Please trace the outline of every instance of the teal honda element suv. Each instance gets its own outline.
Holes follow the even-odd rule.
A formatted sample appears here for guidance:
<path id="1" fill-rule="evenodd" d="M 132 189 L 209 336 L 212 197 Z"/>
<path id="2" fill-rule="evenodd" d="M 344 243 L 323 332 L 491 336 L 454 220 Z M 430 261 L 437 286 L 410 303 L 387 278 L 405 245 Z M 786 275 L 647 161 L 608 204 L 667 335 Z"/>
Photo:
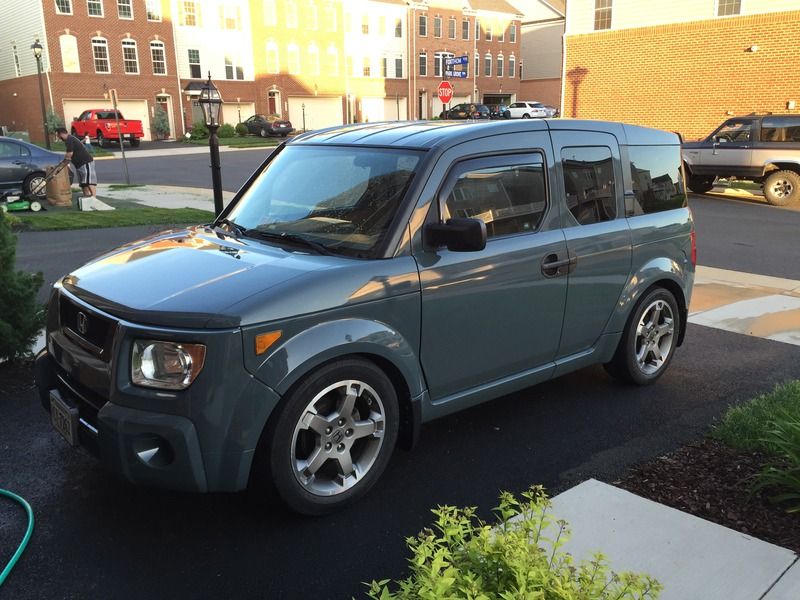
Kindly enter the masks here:
<path id="1" fill-rule="evenodd" d="M 192 491 L 237 491 L 258 480 L 269 482 L 292 509 L 307 514 L 323 514 L 355 502 L 378 480 L 396 446 L 413 447 L 422 423 L 596 363 L 603 363 L 612 376 L 638 384 L 651 384 L 665 372 L 683 340 L 695 268 L 694 228 L 684 189 L 679 140 L 676 134 L 622 124 L 572 120 L 514 120 L 486 122 L 398 122 L 334 128 L 300 136 L 276 148 L 213 224 L 166 232 L 122 247 L 96 259 L 57 281 L 50 298 L 45 349 L 36 358 L 39 395 L 55 427 L 70 444 L 91 449 L 112 469 L 132 482 Z"/>

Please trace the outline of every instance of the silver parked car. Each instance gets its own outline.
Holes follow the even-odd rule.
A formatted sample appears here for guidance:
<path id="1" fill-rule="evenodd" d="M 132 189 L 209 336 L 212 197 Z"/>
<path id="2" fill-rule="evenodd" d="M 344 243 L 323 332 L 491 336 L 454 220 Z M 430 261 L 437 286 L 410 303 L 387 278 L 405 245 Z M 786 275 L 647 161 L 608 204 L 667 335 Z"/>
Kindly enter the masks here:
<path id="1" fill-rule="evenodd" d="M 511 104 L 508 109 L 508 118 L 516 119 L 523 118 L 544 118 L 548 116 L 547 111 L 541 103 L 535 102 L 524 101 L 522 102 L 516 102 Z"/>

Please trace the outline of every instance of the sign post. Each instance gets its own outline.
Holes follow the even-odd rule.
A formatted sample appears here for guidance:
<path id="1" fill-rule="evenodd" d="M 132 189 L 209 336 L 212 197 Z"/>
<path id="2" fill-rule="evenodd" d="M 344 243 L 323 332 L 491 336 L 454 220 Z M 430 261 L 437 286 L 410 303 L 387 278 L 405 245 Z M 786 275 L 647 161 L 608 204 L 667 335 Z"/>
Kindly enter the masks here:
<path id="1" fill-rule="evenodd" d="M 446 105 L 449 103 L 453 96 L 453 89 L 452 84 L 448 81 L 441 81 L 438 87 L 437 91 L 439 100 L 443 103 L 443 110 L 446 111 Z"/>

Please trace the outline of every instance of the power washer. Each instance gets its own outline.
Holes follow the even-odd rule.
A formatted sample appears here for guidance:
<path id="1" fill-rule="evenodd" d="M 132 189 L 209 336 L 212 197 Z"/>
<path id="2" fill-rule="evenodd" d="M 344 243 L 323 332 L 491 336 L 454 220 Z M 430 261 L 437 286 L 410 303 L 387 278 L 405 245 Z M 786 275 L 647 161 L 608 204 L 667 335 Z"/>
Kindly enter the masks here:
<path id="1" fill-rule="evenodd" d="M 5 496 L 17 502 L 25 509 L 28 519 L 28 525 L 24 536 L 16 551 L 9 562 L 0 574 L 0 587 L 1 587 L 23 553 L 31 537 L 34 527 L 34 519 L 33 512 L 29 503 L 23 498 L 7 490 L 0 489 L 0 496 Z"/>

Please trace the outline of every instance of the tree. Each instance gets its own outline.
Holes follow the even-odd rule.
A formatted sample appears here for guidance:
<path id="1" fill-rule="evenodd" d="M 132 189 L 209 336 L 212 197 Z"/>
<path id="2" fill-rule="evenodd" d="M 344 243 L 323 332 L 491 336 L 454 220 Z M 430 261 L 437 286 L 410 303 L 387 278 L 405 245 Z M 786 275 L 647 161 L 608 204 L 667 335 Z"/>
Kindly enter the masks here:
<path id="1" fill-rule="evenodd" d="M 158 139 L 163 139 L 169 137 L 170 131 L 168 116 L 165 110 L 160 105 L 156 105 L 152 122 L 152 129 Z"/>
<path id="2" fill-rule="evenodd" d="M 11 230 L 4 212 L 0 211 L 0 279 L 3 283 L 0 287 L 0 359 L 11 360 L 29 354 L 33 343 L 45 323 L 46 311 L 45 307 L 36 303 L 36 295 L 43 282 L 42 272 L 32 274 L 15 270 L 16 248 L 16 239 Z"/>
<path id="3" fill-rule="evenodd" d="M 46 121 L 48 130 L 52 136 L 56 129 L 66 126 L 64 120 L 59 113 L 56 112 L 54 107 L 50 106 L 47 112 Z"/>

